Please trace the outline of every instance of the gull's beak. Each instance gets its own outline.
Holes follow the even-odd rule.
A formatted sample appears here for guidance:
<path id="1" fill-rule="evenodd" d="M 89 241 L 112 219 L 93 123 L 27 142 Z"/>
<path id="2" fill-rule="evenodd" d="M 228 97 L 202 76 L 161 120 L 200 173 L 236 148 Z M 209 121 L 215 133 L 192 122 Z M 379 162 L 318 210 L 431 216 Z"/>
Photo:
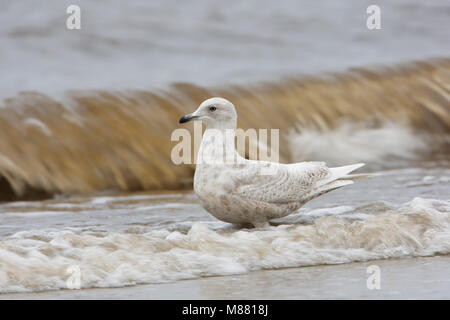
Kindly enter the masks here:
<path id="1" fill-rule="evenodd" d="M 186 115 L 181 118 L 180 117 L 179 123 L 185 123 L 187 122 L 195 119 L 199 117 L 193 114 L 189 114 L 187 115 Z"/>

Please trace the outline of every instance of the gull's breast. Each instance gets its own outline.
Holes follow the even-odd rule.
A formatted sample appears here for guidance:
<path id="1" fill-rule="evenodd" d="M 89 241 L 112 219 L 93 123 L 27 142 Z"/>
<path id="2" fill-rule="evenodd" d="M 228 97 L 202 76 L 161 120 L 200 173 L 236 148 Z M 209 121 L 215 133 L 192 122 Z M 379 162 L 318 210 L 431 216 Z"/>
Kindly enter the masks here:
<path id="1" fill-rule="evenodd" d="M 244 214 L 249 210 L 243 210 L 243 201 L 232 195 L 235 184 L 228 171 L 231 170 L 225 166 L 216 166 L 200 165 L 202 166 L 197 166 L 194 178 L 194 190 L 202 205 L 207 211 L 220 220 L 233 223 L 247 222 Z"/>

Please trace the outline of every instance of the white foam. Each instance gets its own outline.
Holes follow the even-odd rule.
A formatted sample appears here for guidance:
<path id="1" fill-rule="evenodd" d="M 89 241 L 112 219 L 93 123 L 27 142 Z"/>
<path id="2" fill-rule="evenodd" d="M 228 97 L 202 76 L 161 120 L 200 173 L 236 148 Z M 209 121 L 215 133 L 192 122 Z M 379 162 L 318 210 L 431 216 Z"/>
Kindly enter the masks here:
<path id="1" fill-rule="evenodd" d="M 41 121 L 37 119 L 33 118 L 27 118 L 24 122 L 25 126 L 30 127 L 32 127 L 37 129 L 41 132 L 47 136 L 51 136 L 52 134 L 51 130 L 48 127 L 48 126 Z"/>
<path id="2" fill-rule="evenodd" d="M 320 130 L 315 128 L 303 129 L 299 132 L 296 130 L 292 130 L 289 135 L 287 140 L 289 144 L 292 157 L 294 161 L 317 160 L 326 161 L 330 163 L 365 162 L 369 162 L 379 161 L 390 158 L 410 159 L 415 157 L 417 152 L 427 150 L 428 146 L 424 137 L 414 133 L 410 127 L 396 123 L 386 122 L 380 127 L 375 128 L 365 127 L 363 123 L 345 122 L 333 129 L 325 130 Z"/>
<path id="3" fill-rule="evenodd" d="M 148 200 L 155 199 L 153 200 L 161 199 L 165 199 L 169 198 L 171 199 L 178 198 L 189 197 L 189 195 L 179 194 L 157 194 L 153 195 L 142 195 L 122 196 L 118 196 L 98 197 L 94 197 L 91 201 L 92 204 L 100 204 L 100 205 L 109 203 L 113 202 L 132 201 Z"/>
<path id="4" fill-rule="evenodd" d="M 33 291 L 66 288 L 66 281 L 70 275 L 66 272 L 69 266 L 79 266 L 81 273 L 81 288 L 123 286 L 133 284 L 154 283 L 207 276 L 245 273 L 253 270 L 342 263 L 375 259 L 412 256 L 425 256 L 450 253 L 450 202 L 417 198 L 395 209 L 373 216 L 369 216 L 363 221 L 350 221 L 341 216 L 321 214 L 318 210 L 312 212 L 317 218 L 312 224 L 284 225 L 263 230 L 243 229 L 212 230 L 202 223 L 194 224 L 186 234 L 178 231 L 159 230 L 141 234 L 111 232 L 101 235 L 92 235 L 76 230 L 38 230 L 19 232 L 0 241 L 0 292 Z M 334 213 L 340 215 L 349 214 L 350 207 L 335 207 Z"/>

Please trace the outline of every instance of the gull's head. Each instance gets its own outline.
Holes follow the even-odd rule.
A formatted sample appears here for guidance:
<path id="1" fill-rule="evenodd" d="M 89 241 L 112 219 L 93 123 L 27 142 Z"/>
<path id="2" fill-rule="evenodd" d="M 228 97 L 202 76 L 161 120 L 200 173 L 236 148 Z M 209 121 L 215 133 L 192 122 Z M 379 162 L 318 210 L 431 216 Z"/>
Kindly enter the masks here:
<path id="1" fill-rule="evenodd" d="M 190 114 L 183 116 L 179 121 L 179 123 L 184 123 L 192 120 L 196 120 L 201 121 L 205 124 L 207 128 L 228 129 L 235 129 L 237 121 L 237 114 L 234 105 L 229 101 L 223 98 L 216 97 L 205 100 L 203 103 L 202 102 L 196 111 Z"/>

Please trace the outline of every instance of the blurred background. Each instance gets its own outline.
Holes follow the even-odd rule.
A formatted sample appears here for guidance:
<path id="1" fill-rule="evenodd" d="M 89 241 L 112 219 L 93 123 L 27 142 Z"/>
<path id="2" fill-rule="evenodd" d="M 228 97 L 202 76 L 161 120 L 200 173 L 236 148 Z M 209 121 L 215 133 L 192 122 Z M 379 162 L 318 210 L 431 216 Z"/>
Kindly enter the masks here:
<path id="1" fill-rule="evenodd" d="M 4 0 L 0 14 L 2 49 L 0 53 L 0 65 L 4 75 L 1 79 L 0 88 L 3 96 L 15 95 L 18 91 L 31 90 L 53 94 L 75 89 L 153 89 L 174 82 L 188 82 L 203 86 L 252 83 L 259 80 L 274 80 L 281 77 L 344 70 L 349 67 L 365 67 L 377 64 L 393 65 L 411 60 L 447 56 L 450 52 L 448 2 L 443 0 L 428 1 L 412 0 L 384 1 L 322 1 L 313 3 L 309 1 L 289 1 L 276 2 L 268 0 L 232 1 L 226 2 L 199 0 L 184 2 L 170 0 L 160 1 L 81 0 L 77 1 L 49 0 L 39 2 Z M 65 27 L 67 6 L 77 4 L 81 9 L 81 30 L 69 30 Z M 381 30 L 370 30 L 366 27 L 367 7 L 376 3 L 381 9 Z"/>

